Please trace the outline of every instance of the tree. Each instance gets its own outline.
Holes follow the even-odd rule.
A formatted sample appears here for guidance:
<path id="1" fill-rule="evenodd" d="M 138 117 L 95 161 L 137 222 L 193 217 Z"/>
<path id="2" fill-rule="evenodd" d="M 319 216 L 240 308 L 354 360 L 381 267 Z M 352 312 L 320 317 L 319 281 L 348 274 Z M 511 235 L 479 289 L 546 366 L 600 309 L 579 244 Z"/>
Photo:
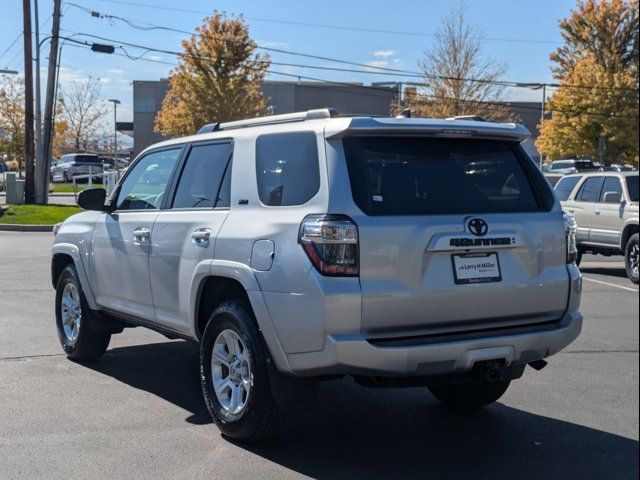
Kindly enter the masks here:
<path id="1" fill-rule="evenodd" d="M 250 39 L 248 29 L 242 16 L 234 18 L 215 11 L 212 16 L 205 19 L 203 24 L 190 39 L 182 42 L 184 52 L 170 78 L 170 89 L 163 100 L 161 109 L 155 121 L 155 130 L 163 135 L 178 136 L 193 134 L 204 124 L 250 118 L 266 113 L 267 104 L 260 87 L 270 64 L 268 54 L 254 54 L 257 45 Z"/>
<path id="2" fill-rule="evenodd" d="M 24 94 L 24 80 L 18 77 L 7 76 L 3 76 L 0 86 L 0 151 L 7 155 L 7 159 L 17 161 L 22 165 L 24 154 L 24 132 L 25 116 L 24 107 L 25 103 Z"/>
<path id="3" fill-rule="evenodd" d="M 606 143 L 605 160 L 609 163 L 619 162 L 638 163 L 638 94 L 634 92 L 635 80 L 628 70 L 615 73 L 608 72 L 592 55 L 576 62 L 561 83 L 561 87 L 548 103 L 547 109 L 553 113 L 553 118 L 544 122 L 539 137 L 536 142 L 537 149 L 551 159 L 583 157 L 598 158 L 599 137 L 605 137 Z"/>
<path id="4" fill-rule="evenodd" d="M 563 79 L 571 70 L 578 60 L 591 57 L 596 64 L 610 72 L 626 71 L 630 67 L 637 80 L 638 68 L 638 0 L 625 1 L 621 0 L 579 0 L 577 8 L 571 12 L 570 16 L 560 22 L 561 35 L 565 44 L 558 48 L 551 56 L 551 60 L 556 64 L 552 70 L 556 78 Z"/>
<path id="5" fill-rule="evenodd" d="M 87 150 L 92 138 L 101 126 L 101 122 L 107 112 L 107 107 L 102 98 L 99 80 L 90 76 L 86 81 L 69 82 L 62 90 L 59 101 L 60 115 L 56 123 L 61 121 L 67 124 L 69 134 L 76 152 L 83 152 Z"/>
<path id="6" fill-rule="evenodd" d="M 410 107 L 416 116 L 443 118 L 461 115 L 478 115 L 495 121 L 512 121 L 518 118 L 506 105 L 502 105 L 505 90 L 505 86 L 499 83 L 506 71 L 505 66 L 482 54 L 483 31 L 467 22 L 464 8 L 452 9 L 444 19 L 437 32 L 434 46 L 424 53 L 424 57 L 419 63 L 419 67 L 424 76 L 424 88 L 405 91 L 405 99 L 401 105 L 394 106 L 393 110 Z"/>
<path id="7" fill-rule="evenodd" d="M 620 161 L 634 163 L 638 161 L 638 0 L 625 2 L 621 0 L 579 1 L 577 10 L 572 11 L 570 16 L 560 22 L 564 45 L 551 55 L 554 75 L 560 79 L 560 87 L 546 105 L 547 113 L 553 117 L 540 126 L 541 133 L 536 142 L 538 150 L 551 159 L 588 156 L 597 159 L 599 138 L 604 136 L 607 146 L 604 159 L 609 163 Z"/>

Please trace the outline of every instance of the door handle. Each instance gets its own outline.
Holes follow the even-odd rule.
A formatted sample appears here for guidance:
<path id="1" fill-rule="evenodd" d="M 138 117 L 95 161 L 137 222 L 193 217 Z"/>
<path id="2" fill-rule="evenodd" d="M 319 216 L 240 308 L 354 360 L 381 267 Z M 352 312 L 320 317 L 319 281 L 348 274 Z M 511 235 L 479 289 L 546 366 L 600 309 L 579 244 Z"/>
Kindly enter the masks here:
<path id="1" fill-rule="evenodd" d="M 140 228 L 136 228 L 133 232 L 133 235 L 134 241 L 139 242 L 144 242 L 150 238 L 150 229 L 145 227 L 138 227 Z"/>
<path id="2" fill-rule="evenodd" d="M 209 228 L 202 228 L 196 230 L 191 233 L 191 237 L 194 243 L 199 245 L 208 244 L 212 230 Z"/>

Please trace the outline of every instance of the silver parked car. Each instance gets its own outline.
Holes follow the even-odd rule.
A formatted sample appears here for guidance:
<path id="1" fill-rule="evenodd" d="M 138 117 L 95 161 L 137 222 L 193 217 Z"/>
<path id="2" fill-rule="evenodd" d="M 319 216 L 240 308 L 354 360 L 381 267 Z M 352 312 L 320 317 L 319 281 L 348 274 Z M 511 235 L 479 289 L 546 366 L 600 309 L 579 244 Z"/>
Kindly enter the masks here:
<path id="1" fill-rule="evenodd" d="M 75 177 L 82 175 L 95 174 L 99 174 L 103 172 L 103 166 L 101 157 L 92 154 L 78 153 L 64 155 L 50 168 L 51 178 L 53 182 L 69 182 Z"/>
<path id="2" fill-rule="evenodd" d="M 530 135 L 524 126 L 476 121 L 394 118 L 342 117 L 327 109 L 208 126 L 205 133 L 159 143 L 139 154 L 109 199 L 101 189 L 84 190 L 78 200 L 85 210 L 56 227 L 51 267 L 56 296 L 56 320 L 61 346 L 71 359 L 96 360 L 107 348 L 111 335 L 140 324 L 174 338 L 185 338 L 200 343 L 200 372 L 205 403 L 218 427 L 228 436 L 252 441 L 264 437 L 276 426 L 284 412 L 313 406 L 319 381 L 351 375 L 364 386 L 426 386 L 443 404 L 474 409 L 496 401 L 529 365 L 538 370 L 546 365 L 545 359 L 569 345 L 581 332 L 581 275 L 575 263 L 575 224 L 563 212 L 552 188 L 519 144 Z"/>
<path id="3" fill-rule="evenodd" d="M 606 172 L 581 175 L 570 175 L 562 178 L 555 188 L 565 211 L 575 217 L 577 225 L 577 240 L 580 258 L 584 252 L 606 255 L 624 255 L 627 274 L 632 283 L 638 283 L 639 248 L 638 244 L 639 220 L 639 176 L 637 171 L 633 172 Z"/>

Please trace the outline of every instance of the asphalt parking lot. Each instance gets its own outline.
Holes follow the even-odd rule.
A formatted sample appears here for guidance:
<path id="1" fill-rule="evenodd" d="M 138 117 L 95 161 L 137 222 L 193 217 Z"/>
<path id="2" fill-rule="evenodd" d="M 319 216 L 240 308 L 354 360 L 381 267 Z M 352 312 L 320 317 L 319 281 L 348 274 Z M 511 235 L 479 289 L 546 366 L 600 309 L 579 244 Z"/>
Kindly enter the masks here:
<path id="1" fill-rule="evenodd" d="M 348 379 L 323 383 L 318 410 L 290 418 L 275 439 L 261 446 L 243 447 L 223 439 L 210 419 L 201 398 L 197 368 L 197 346 L 183 341 L 173 341 L 138 327 L 113 337 L 108 353 L 99 363 L 83 365 L 71 362 L 60 351 L 53 319 L 54 292 L 50 284 L 49 255 L 52 234 L 0 232 L 0 479 L 67 478 L 297 478 L 303 476 L 319 478 L 405 478 L 638 478 L 639 398 L 639 353 L 638 289 L 626 279 L 620 258 L 585 257 L 582 267 L 585 279 L 583 300 L 584 328 L 579 340 L 551 359 L 548 367 L 539 373 L 529 368 L 522 379 L 514 383 L 501 402 L 473 415 L 455 414 L 439 406 L 424 388 L 380 390 L 364 389 Z"/>

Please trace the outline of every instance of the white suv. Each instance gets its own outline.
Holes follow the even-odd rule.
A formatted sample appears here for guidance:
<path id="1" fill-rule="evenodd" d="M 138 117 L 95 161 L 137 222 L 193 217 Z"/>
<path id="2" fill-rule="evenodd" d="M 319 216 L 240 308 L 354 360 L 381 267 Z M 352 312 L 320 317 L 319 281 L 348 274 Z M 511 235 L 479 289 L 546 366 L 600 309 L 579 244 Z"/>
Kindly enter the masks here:
<path id="1" fill-rule="evenodd" d="M 475 121 L 398 118 L 340 117 L 328 109 L 207 126 L 201 134 L 156 144 L 139 155 L 108 200 L 103 190 L 84 190 L 78 203 L 87 210 L 57 227 L 52 260 L 58 333 L 64 349 L 72 359 L 95 360 L 106 351 L 111 334 L 139 325 L 200 343 L 200 368 L 204 398 L 216 423 L 227 436 L 253 441 L 269 433 L 287 410 L 311 407 L 316 397 L 318 380 L 350 375 L 366 386 L 427 386 L 440 401 L 455 407 L 479 407 L 497 400 L 528 365 L 540 370 L 548 357 L 571 343 L 581 331 L 581 276 L 575 264 L 575 225 L 564 215 L 552 189 L 519 144 L 529 133 L 523 126 Z"/>

